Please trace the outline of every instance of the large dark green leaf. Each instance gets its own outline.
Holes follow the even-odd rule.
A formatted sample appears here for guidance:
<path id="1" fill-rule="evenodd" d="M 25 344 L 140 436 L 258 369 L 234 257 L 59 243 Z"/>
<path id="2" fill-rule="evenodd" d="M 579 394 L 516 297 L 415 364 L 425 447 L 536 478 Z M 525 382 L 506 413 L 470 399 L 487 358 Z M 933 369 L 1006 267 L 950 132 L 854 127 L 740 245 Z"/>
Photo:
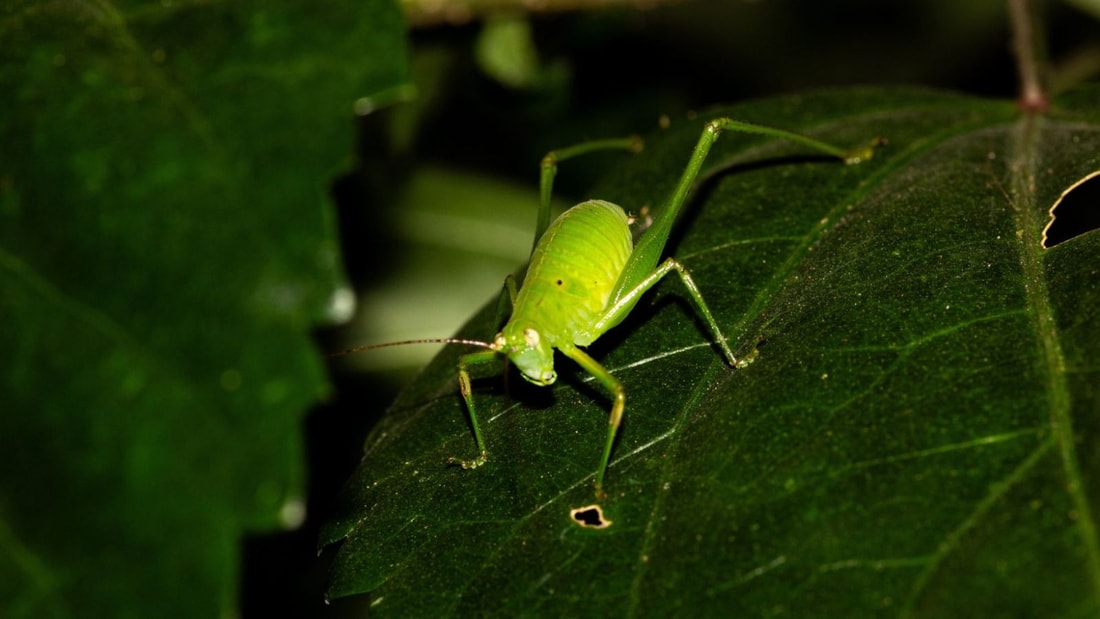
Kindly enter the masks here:
<path id="1" fill-rule="evenodd" d="M 842 144 L 857 144 L 877 135 L 890 141 L 870 162 L 850 167 L 814 156 L 796 145 L 735 135 L 723 136 L 708 162 L 708 177 L 669 248 L 692 272 L 720 323 L 741 355 L 759 346 L 757 362 L 737 372 L 726 366 L 675 278 L 665 282 L 591 351 L 623 381 L 629 391 L 625 419 L 607 479 L 606 530 L 583 529 L 570 518 L 570 509 L 593 503 L 592 479 L 604 436 L 608 398 L 566 359 L 558 364 L 563 376 L 552 391 L 487 377 L 475 385 L 491 459 L 474 472 L 444 465 L 448 456 L 472 456 L 474 445 L 454 377 L 455 349 L 438 358 L 398 401 L 368 440 L 365 458 L 347 488 L 345 511 L 330 524 L 323 542 L 339 541 L 331 595 L 371 592 L 377 612 L 397 616 L 446 614 L 675 615 L 680 608 L 704 615 L 819 617 L 902 616 L 1087 616 L 1100 612 L 1100 548 L 1096 528 L 1100 321 L 1100 236 L 1094 231 L 1047 250 L 1041 244 L 1049 210 L 1063 190 L 1100 168 L 1100 92 L 1094 88 L 1059 101 L 1043 116 L 1024 116 L 1009 103 L 918 91 L 848 91 L 766 101 L 719 111 L 733 117 L 791 128 Z M 702 117 L 666 129 L 595 194 L 637 210 L 666 196 L 706 118 Z M 491 311 L 472 321 L 465 333 L 484 339 L 492 334 Z"/>
<path id="2" fill-rule="evenodd" d="M 350 158 L 355 100 L 396 87 L 406 79 L 402 22 L 390 0 L 359 2 L 108 3 L 8 2 L 0 15 L 0 314 L 0 408 L 0 616 L 227 616 L 236 605 L 237 557 L 242 533 L 296 525 L 303 515 L 300 416 L 324 389 L 323 376 L 308 337 L 311 326 L 324 317 L 341 275 L 325 193 L 331 177 Z"/>

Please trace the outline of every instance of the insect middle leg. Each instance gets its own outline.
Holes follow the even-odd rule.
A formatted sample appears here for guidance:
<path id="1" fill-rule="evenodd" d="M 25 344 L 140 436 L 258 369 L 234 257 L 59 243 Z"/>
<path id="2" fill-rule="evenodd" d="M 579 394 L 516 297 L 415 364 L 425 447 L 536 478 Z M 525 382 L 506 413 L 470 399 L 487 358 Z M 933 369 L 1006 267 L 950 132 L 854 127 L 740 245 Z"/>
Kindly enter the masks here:
<path id="1" fill-rule="evenodd" d="M 687 269 L 680 262 L 670 257 L 647 276 L 642 279 L 632 288 L 626 291 L 613 303 L 605 314 L 596 322 L 594 331 L 602 332 L 621 321 L 633 308 L 641 296 L 664 277 L 673 271 L 677 272 L 705 322 L 706 322 L 728 362 L 732 367 L 743 368 L 752 362 L 753 356 L 740 360 L 736 358 L 718 324 L 709 309 L 702 295 Z"/>
<path id="2" fill-rule="evenodd" d="M 608 432 L 601 460 L 595 475 L 595 490 L 597 499 L 602 500 L 606 498 L 606 494 L 603 489 L 603 479 L 608 466 L 613 445 L 615 441 L 625 407 L 625 389 L 620 381 L 594 359 L 577 347 L 571 345 L 560 347 L 561 352 L 576 362 L 613 394 L 613 401 L 608 424 Z"/>
<path id="3" fill-rule="evenodd" d="M 666 275 L 674 271 L 678 273 L 704 320 L 708 325 L 731 367 L 743 368 L 753 361 L 753 355 L 739 361 L 734 355 L 694 281 L 685 267 L 673 258 L 668 258 L 656 269 L 614 303 L 595 325 L 600 332 L 621 321 L 633 308 L 642 294 L 651 288 Z M 625 410 L 625 390 L 621 382 L 612 375 L 609 371 L 580 349 L 572 345 L 559 347 L 562 353 L 575 361 L 609 390 L 614 397 L 609 419 L 608 433 L 602 457 L 596 473 L 595 483 L 597 499 L 602 500 L 606 495 L 603 489 L 603 477 L 609 465 L 611 451 Z"/>

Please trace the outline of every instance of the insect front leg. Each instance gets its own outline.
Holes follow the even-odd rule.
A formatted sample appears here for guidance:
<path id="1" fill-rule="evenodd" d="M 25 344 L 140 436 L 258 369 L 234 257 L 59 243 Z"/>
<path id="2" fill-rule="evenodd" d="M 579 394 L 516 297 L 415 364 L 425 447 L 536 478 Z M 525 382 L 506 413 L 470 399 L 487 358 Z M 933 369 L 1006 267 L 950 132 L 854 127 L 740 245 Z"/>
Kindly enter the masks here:
<path id="1" fill-rule="evenodd" d="M 487 363 L 497 359 L 498 353 L 494 350 L 489 350 L 471 353 L 461 356 L 458 365 L 460 390 L 466 405 L 478 450 L 478 456 L 471 460 L 465 460 L 454 457 L 448 458 L 448 463 L 460 465 L 464 469 L 473 469 L 479 467 L 487 461 L 488 453 L 479 425 L 476 413 L 470 377 L 468 367 Z"/>
<path id="2" fill-rule="evenodd" d="M 606 494 L 603 489 L 603 478 L 608 467 L 612 449 L 622 418 L 625 407 L 625 389 L 620 381 L 613 376 L 609 371 L 582 350 L 573 346 L 560 347 L 561 352 L 576 362 L 613 394 L 613 402 L 609 417 L 608 430 L 603 453 L 595 477 L 595 492 L 598 500 L 606 499 Z"/>

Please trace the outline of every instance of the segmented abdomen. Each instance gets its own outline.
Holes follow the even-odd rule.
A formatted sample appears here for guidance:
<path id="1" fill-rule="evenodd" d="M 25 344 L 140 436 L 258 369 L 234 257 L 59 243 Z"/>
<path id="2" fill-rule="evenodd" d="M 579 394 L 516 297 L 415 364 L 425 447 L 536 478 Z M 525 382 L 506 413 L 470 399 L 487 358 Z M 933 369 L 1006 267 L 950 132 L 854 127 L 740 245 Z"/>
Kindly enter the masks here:
<path id="1" fill-rule="evenodd" d="M 550 225 L 533 252 L 529 269 L 518 296 L 510 323 L 534 327 L 555 346 L 563 340 L 579 345 L 588 345 L 603 333 L 593 333 L 592 325 L 603 314 L 614 287 L 632 250 L 633 245 L 626 215 L 620 207 L 606 201 L 592 200 L 577 205 L 564 213 Z"/>

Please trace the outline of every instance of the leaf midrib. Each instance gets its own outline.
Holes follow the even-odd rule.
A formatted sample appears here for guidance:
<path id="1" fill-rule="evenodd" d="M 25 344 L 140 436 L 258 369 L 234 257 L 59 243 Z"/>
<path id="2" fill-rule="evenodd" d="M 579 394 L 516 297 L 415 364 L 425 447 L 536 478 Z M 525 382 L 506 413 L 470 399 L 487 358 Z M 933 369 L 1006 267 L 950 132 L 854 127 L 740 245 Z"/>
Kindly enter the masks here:
<path id="1" fill-rule="evenodd" d="M 1025 287 L 1024 293 L 1039 348 L 1039 370 L 1047 387 L 1049 419 L 1066 480 L 1066 490 L 1076 515 L 1074 523 L 1080 533 L 1088 565 L 1089 576 L 1096 601 L 1100 605 L 1100 541 L 1094 516 L 1084 489 L 1074 439 L 1070 390 L 1066 382 L 1066 364 L 1044 267 L 1046 250 L 1041 243 L 1047 210 L 1037 205 L 1038 151 L 1045 119 L 1037 114 L 1023 114 L 1012 129 L 1008 167 L 1010 175 L 1009 196 L 1016 201 L 1016 229 L 1022 233 L 1020 257 Z"/>

